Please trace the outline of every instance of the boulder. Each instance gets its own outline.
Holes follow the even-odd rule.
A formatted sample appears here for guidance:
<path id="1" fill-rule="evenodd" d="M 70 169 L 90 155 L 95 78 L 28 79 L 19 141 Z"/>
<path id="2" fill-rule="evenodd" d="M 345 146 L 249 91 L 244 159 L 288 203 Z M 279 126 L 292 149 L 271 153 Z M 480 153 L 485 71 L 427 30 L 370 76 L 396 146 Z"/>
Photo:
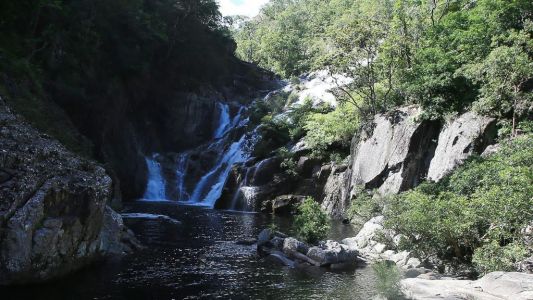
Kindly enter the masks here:
<path id="1" fill-rule="evenodd" d="M 329 240 L 320 244 L 319 246 L 311 247 L 307 253 L 307 256 L 311 259 L 319 263 L 320 266 L 328 266 L 333 264 L 354 263 L 356 262 L 358 255 L 358 251 L 345 245 L 339 243 L 334 241 Z"/>
<path id="2" fill-rule="evenodd" d="M 354 249 L 361 250 L 369 247 L 369 245 L 375 246 L 376 243 L 372 244 L 377 237 L 378 234 L 383 231 L 383 227 L 384 217 L 382 216 L 378 216 L 373 218 L 364 224 L 362 229 L 358 233 L 355 237 L 342 240 L 342 243 L 347 245 Z"/>
<path id="3" fill-rule="evenodd" d="M 275 198 L 274 200 L 268 201 L 269 203 L 264 202 L 262 211 L 264 212 L 278 214 L 293 214 L 296 212 L 297 206 L 305 200 L 306 196 L 296 195 L 283 195 Z"/>
<path id="4" fill-rule="evenodd" d="M 299 175 L 303 178 L 308 178 L 312 177 L 314 173 L 319 171 L 321 166 L 321 164 L 320 160 L 315 159 L 305 156 L 303 156 L 299 158 L 296 169 Z"/>
<path id="5" fill-rule="evenodd" d="M 284 239 L 283 248 L 283 252 L 288 255 L 291 256 L 292 254 L 297 252 L 305 254 L 309 251 L 309 246 L 302 242 L 297 240 L 297 239 L 291 237 Z"/>
<path id="6" fill-rule="evenodd" d="M 496 136 L 496 120 L 492 118 L 480 116 L 472 112 L 468 112 L 447 123 L 438 138 L 438 142 L 433 159 L 431 161 L 427 176 L 429 180 L 438 181 L 457 167 L 473 154 L 482 154 L 487 146 L 493 143 Z"/>
<path id="7" fill-rule="evenodd" d="M 353 139 L 351 150 L 351 161 L 349 171 L 346 178 L 346 188 L 349 192 L 346 196 L 351 199 L 357 187 L 362 186 L 366 189 L 377 189 L 383 195 L 394 194 L 416 186 L 424 177 L 434 150 L 436 137 L 438 136 L 440 124 L 429 121 L 418 122 L 416 118 L 420 117 L 421 109 L 415 105 L 398 109 L 390 113 L 376 115 L 373 122 L 373 132 L 362 134 Z"/>
<path id="8" fill-rule="evenodd" d="M 45 135 L 39 133 L 13 114 L 0 100 L 0 170 L 8 170 L 10 180 L 0 182 L 0 284 L 10 284 L 42 281 L 61 276 L 78 269 L 105 255 L 127 252 L 137 247 L 138 243 L 130 232 L 125 228 L 121 217 L 106 205 L 112 198 L 112 181 L 103 168 L 95 163 L 72 154 L 56 141 Z"/>

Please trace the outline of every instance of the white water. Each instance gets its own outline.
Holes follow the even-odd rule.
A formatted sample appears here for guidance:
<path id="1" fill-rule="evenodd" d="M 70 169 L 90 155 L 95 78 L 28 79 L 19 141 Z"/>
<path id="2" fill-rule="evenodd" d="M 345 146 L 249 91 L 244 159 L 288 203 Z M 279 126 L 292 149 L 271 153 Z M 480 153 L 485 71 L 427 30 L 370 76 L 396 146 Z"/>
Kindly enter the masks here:
<path id="1" fill-rule="evenodd" d="M 156 161 L 157 156 L 155 154 L 152 158 L 147 157 L 145 158 L 148 170 L 148 182 L 146 190 L 143 197 L 144 200 L 157 201 L 164 200 L 166 199 L 166 195 L 165 191 L 166 185 L 165 181 L 162 175 L 160 163 Z"/>
<path id="2" fill-rule="evenodd" d="M 224 134 L 230 129 L 230 125 L 231 120 L 230 119 L 229 106 L 226 104 L 218 102 L 217 105 L 220 111 L 219 124 L 214 134 L 214 139 L 218 139 L 224 136 Z"/>
<path id="3" fill-rule="evenodd" d="M 185 204 L 198 206 L 213 207 L 222 194 L 223 189 L 227 179 L 232 169 L 233 165 L 244 162 L 249 158 L 249 154 L 244 149 L 249 139 L 256 136 L 255 132 L 251 135 L 244 134 L 238 141 L 232 143 L 231 136 L 228 134 L 232 129 L 247 125 L 248 119 L 242 119 L 240 115 L 244 112 L 245 108 L 241 107 L 236 115 L 232 118 L 230 114 L 230 108 L 227 104 L 221 103 L 216 103 L 219 110 L 219 117 L 218 126 L 213 134 L 214 140 L 207 148 L 208 151 L 212 151 L 217 153 L 217 158 L 215 163 L 198 182 L 190 195 L 187 191 L 185 181 L 187 174 L 189 155 L 187 152 L 180 154 L 177 163 L 175 172 L 176 176 L 176 182 L 174 183 L 176 188 L 177 199 L 173 199 Z M 165 192 L 166 186 L 165 181 L 161 173 L 161 165 L 153 158 L 146 158 L 149 171 L 149 179 L 144 199 L 154 201 L 168 198 Z"/>
<path id="4" fill-rule="evenodd" d="M 188 153 L 182 153 L 179 157 L 176 171 L 176 175 L 177 193 L 178 201 L 187 201 L 189 197 L 189 195 L 187 192 L 185 185 L 185 178 L 187 173 L 188 161 L 189 156 Z"/>
<path id="5" fill-rule="evenodd" d="M 245 142 L 245 135 L 240 140 L 232 144 L 222 157 L 210 171 L 200 179 L 191 197 L 190 201 L 198 204 L 199 205 L 213 207 L 215 203 L 221 196 L 224 185 L 233 165 L 237 163 L 244 162 L 249 156 L 242 149 Z"/>

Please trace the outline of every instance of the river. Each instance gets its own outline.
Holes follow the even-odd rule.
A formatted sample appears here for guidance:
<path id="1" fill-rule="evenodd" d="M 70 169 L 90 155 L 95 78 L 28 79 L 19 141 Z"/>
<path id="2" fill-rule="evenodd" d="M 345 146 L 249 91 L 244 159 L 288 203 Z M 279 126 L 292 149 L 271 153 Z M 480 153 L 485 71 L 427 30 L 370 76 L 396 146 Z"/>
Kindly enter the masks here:
<path id="1" fill-rule="evenodd" d="M 180 221 L 180 224 L 156 219 L 131 219 L 127 223 L 144 245 L 145 249 L 126 256 L 107 260 L 50 283 L 23 287 L 0 288 L 1 299 L 41 299 L 45 300 L 72 299 L 269 299 L 371 299 L 376 293 L 375 283 L 376 279 L 370 267 L 347 271 L 332 272 L 317 268 L 301 269 L 291 269 L 262 260 L 256 255 L 255 246 L 238 245 L 236 241 L 255 237 L 266 226 L 273 224 L 284 231 L 290 233 L 290 220 L 269 215 L 215 210 L 198 207 L 179 206 L 174 202 L 136 202 L 126 203 L 125 212 L 136 213 L 163 214 Z M 350 226 L 334 223 L 328 237 L 338 239 L 354 234 Z"/>

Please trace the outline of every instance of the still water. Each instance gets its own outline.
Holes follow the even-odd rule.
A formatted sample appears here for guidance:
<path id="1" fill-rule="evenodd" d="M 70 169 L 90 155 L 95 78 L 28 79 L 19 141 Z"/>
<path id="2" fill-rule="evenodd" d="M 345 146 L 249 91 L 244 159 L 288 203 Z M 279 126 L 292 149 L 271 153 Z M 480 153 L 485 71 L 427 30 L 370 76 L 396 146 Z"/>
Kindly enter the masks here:
<path id="1" fill-rule="evenodd" d="M 177 206 L 174 202 L 133 202 L 126 205 L 125 212 L 163 214 L 179 220 L 181 224 L 153 219 L 133 219 L 126 222 L 147 248 L 130 255 L 105 261 L 48 284 L 0 289 L 1 299 L 72 299 L 76 300 L 89 299 L 302 299 L 371 299 L 376 295 L 375 288 L 376 279 L 371 268 L 363 268 L 351 271 L 333 272 L 312 268 L 306 270 L 294 269 L 276 265 L 258 258 L 255 251 L 255 246 L 237 245 L 235 241 L 253 238 L 265 227 L 273 223 L 284 231 L 291 233 L 289 220 L 268 215 L 221 211 L 192 207 Z M 354 234 L 351 227 L 334 223 L 329 238 L 340 239 Z"/>

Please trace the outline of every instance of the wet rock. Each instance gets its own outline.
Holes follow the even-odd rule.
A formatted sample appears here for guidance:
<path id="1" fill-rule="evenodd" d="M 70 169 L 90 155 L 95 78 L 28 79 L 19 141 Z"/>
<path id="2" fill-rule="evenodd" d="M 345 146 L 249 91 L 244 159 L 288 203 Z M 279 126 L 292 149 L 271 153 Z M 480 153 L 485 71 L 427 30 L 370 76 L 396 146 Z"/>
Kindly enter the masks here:
<path id="1" fill-rule="evenodd" d="M 296 263 L 292 260 L 285 256 L 282 252 L 276 251 L 274 251 L 267 256 L 266 259 L 267 260 L 274 263 L 292 268 L 296 267 Z"/>
<path id="2" fill-rule="evenodd" d="M 306 197 L 299 195 L 284 195 L 276 197 L 274 200 L 264 202 L 262 211 L 267 213 L 282 214 L 295 214 L 298 205 L 304 201 Z"/>
<path id="3" fill-rule="evenodd" d="M 435 151 L 435 154 L 430 164 L 427 177 L 431 180 L 438 181 L 457 167 L 473 154 L 481 154 L 487 146 L 494 142 L 496 135 L 496 120 L 492 118 L 480 116 L 472 112 L 468 112 L 449 122 L 441 132 L 438 139 L 438 144 Z"/>
<path id="4" fill-rule="evenodd" d="M 318 262 L 320 266 L 328 266 L 332 264 L 355 263 L 359 254 L 358 251 L 345 245 L 339 243 L 334 241 L 328 240 L 315 247 L 311 247 L 307 253 L 307 256 L 313 260 Z"/>
<path id="5" fill-rule="evenodd" d="M 113 192 L 111 180 L 103 168 L 95 163 L 78 157 L 68 151 L 56 141 L 45 135 L 39 133 L 10 112 L 0 99 L 0 169 L 8 171 L 13 180 L 3 183 L 0 194 L 0 284 L 10 284 L 42 281 L 57 277 L 78 269 L 105 255 L 116 253 L 123 253 L 136 247 L 137 243 L 133 236 L 123 225 L 121 217 L 112 211 L 106 204 L 111 200 Z"/>
<path id="6" fill-rule="evenodd" d="M 283 248 L 283 252 L 289 256 L 296 252 L 299 252 L 305 254 L 308 252 L 309 246 L 302 242 L 297 240 L 297 239 L 291 237 L 284 239 Z"/>

